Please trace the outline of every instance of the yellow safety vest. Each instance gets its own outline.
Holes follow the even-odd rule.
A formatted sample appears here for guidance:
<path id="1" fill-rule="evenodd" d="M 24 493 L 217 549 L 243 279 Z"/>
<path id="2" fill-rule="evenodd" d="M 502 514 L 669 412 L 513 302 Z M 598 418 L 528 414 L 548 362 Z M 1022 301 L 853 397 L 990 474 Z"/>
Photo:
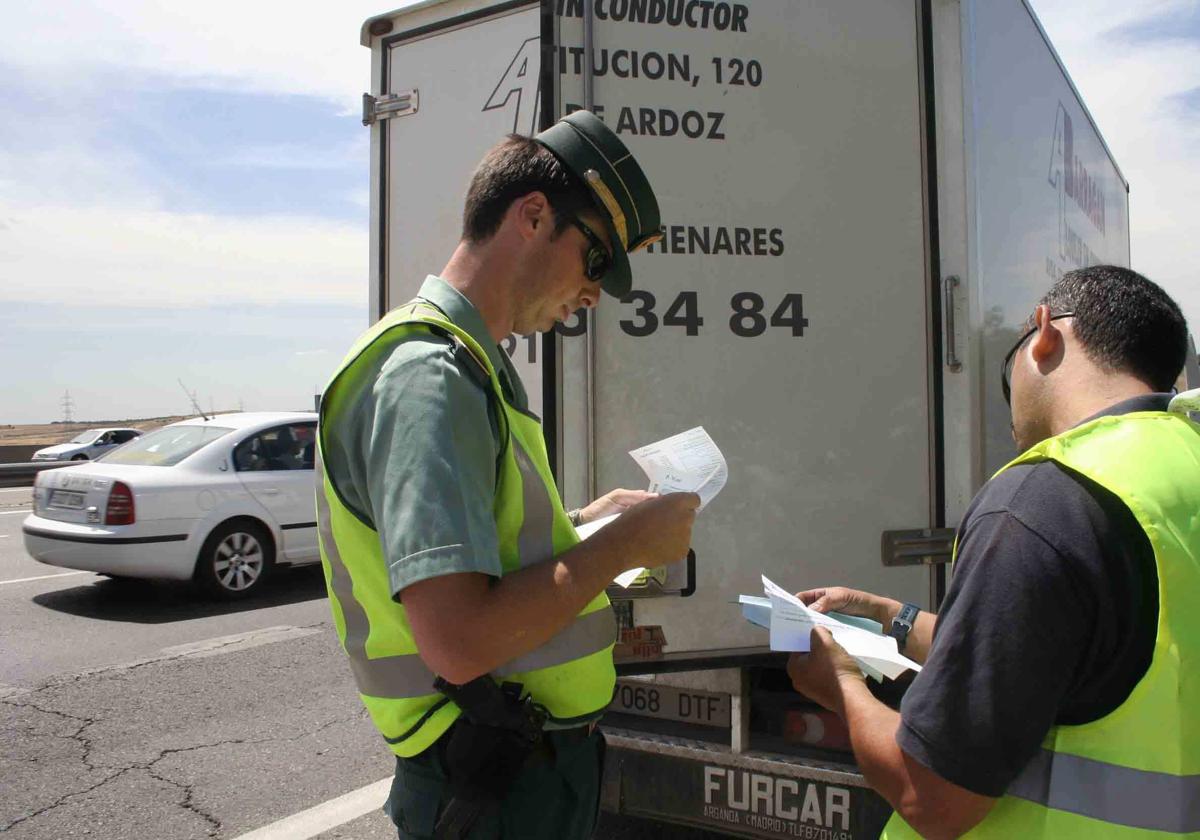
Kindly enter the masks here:
<path id="1" fill-rule="evenodd" d="M 550 469 L 539 420 L 508 404 L 486 353 L 470 336 L 429 303 L 415 301 L 391 312 L 359 339 L 329 383 L 323 398 L 316 464 L 320 489 L 317 494 L 321 558 L 337 632 L 351 664 L 362 701 L 391 750 L 401 757 L 415 756 L 433 743 L 460 714 L 458 707 L 432 688 L 435 677 L 418 654 L 403 605 L 393 600 L 379 533 L 342 501 L 324 469 L 324 418 L 340 409 L 343 390 L 371 368 L 370 362 L 391 351 L 406 337 L 434 332 L 457 344 L 487 377 L 501 427 L 503 451 L 498 466 L 494 511 L 503 574 L 552 559 L 580 541 L 562 505 Z M 550 726 L 581 724 L 599 717 L 611 699 L 615 682 L 612 649 L 616 636 L 615 616 L 603 591 L 584 607 L 574 621 L 543 645 L 492 672 L 497 681 L 517 681 L 550 716 Z"/>
<path id="2" fill-rule="evenodd" d="M 1124 501 L 1149 539 L 1157 565 L 1159 609 L 1156 641 L 1150 667 L 1122 705 L 1099 720 L 1080 725 L 1057 725 L 1050 730 L 1039 752 L 980 824 L 963 836 L 972 838 L 1077 838 L 1081 840 L 1183 837 L 1200 838 L 1200 427 L 1179 415 L 1157 412 L 1140 412 L 1099 418 L 1035 446 L 1005 467 L 1051 460 L 1085 476 Z M 896 813 L 881 836 L 890 840 L 920 836 Z"/>

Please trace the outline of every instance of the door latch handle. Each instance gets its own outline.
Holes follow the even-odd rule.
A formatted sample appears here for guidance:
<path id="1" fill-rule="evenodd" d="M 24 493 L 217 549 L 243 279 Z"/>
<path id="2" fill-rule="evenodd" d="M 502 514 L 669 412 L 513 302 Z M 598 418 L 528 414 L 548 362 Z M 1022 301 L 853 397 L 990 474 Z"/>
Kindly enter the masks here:
<path id="1" fill-rule="evenodd" d="M 956 276 L 946 276 L 944 283 L 944 314 L 946 333 L 945 343 L 946 367 L 953 372 L 958 372 L 962 370 L 962 362 L 958 355 L 956 323 L 956 294 L 961 285 L 960 279 Z"/>
<path id="2" fill-rule="evenodd" d="M 890 530 L 882 532 L 881 547 L 882 561 L 884 566 L 932 565 L 951 562 L 956 534 L 956 528 L 926 528 L 907 530 Z"/>

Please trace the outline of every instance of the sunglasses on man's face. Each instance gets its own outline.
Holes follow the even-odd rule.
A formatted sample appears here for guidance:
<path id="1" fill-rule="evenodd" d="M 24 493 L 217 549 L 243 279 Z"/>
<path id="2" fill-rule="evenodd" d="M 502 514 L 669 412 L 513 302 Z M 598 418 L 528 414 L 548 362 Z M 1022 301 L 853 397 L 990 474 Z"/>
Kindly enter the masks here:
<path id="1" fill-rule="evenodd" d="M 598 282 L 605 276 L 612 266 L 612 255 L 597 234 L 580 219 L 573 217 L 570 222 L 582 233 L 589 243 L 589 247 L 584 257 L 584 274 L 591 282 Z"/>
<path id="2" fill-rule="evenodd" d="M 1011 363 L 1017 353 L 1027 340 L 1038 331 L 1038 327 L 1034 326 L 1021 336 L 1004 358 L 1002 368 L 1002 391 L 1006 404 L 1011 405 Z M 1049 320 L 1053 321 L 1073 317 L 1075 313 L 1069 312 L 1051 316 Z"/>

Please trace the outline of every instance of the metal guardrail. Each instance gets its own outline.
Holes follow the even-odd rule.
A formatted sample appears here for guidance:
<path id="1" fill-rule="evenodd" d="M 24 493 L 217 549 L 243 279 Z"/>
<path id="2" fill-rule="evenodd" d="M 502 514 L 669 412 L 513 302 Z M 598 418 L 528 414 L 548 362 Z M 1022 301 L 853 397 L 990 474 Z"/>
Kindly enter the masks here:
<path id="1" fill-rule="evenodd" d="M 43 461 L 37 462 L 0 464 L 0 487 L 10 487 L 31 486 L 34 478 L 38 473 L 47 470 L 79 465 L 88 461 Z"/>

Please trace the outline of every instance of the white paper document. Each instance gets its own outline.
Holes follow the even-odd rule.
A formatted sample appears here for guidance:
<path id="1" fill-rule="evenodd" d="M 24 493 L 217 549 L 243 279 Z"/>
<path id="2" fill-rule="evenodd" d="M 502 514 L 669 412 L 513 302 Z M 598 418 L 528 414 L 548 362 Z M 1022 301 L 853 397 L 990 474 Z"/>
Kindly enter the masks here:
<path id="1" fill-rule="evenodd" d="M 745 617 L 755 624 L 769 628 L 771 649 L 776 651 L 805 652 L 810 651 L 810 634 L 815 625 L 826 628 L 837 643 L 853 657 L 863 673 L 881 682 L 884 676 L 894 679 L 906 670 L 921 671 L 920 665 L 899 653 L 895 638 L 875 631 L 862 621 L 851 622 L 835 615 L 814 611 L 766 577 L 762 576 L 765 598 L 743 595 L 740 599 Z"/>
<path id="2" fill-rule="evenodd" d="M 700 496 L 700 511 L 726 486 L 728 469 L 723 455 L 703 427 L 696 427 L 655 443 L 632 450 L 630 454 L 650 480 L 649 491 L 663 494 L 675 492 L 693 492 Z"/>
<path id="3" fill-rule="evenodd" d="M 713 440 L 701 426 L 629 452 L 649 479 L 649 492 L 664 494 L 676 492 L 693 492 L 700 496 L 701 511 L 723 488 L 729 475 L 725 459 Z M 575 528 L 581 539 L 586 539 L 621 515 L 613 514 Z M 614 581 L 625 589 L 647 570 L 639 567 L 622 572 Z"/>

